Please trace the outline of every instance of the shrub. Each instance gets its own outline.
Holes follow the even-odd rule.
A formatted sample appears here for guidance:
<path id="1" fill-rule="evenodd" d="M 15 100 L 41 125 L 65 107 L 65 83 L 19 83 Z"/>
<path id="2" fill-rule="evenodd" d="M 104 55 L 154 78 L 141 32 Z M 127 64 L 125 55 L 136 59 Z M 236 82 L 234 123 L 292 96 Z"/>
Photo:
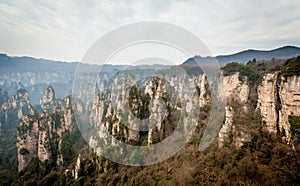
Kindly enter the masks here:
<path id="1" fill-rule="evenodd" d="M 284 76 L 294 76 L 292 75 L 300 76 L 300 56 L 296 57 L 289 59 L 284 63 L 282 72 Z"/>
<path id="2" fill-rule="evenodd" d="M 25 155 L 29 154 L 29 151 L 25 148 L 21 148 L 20 151 L 19 151 L 21 155 Z"/>

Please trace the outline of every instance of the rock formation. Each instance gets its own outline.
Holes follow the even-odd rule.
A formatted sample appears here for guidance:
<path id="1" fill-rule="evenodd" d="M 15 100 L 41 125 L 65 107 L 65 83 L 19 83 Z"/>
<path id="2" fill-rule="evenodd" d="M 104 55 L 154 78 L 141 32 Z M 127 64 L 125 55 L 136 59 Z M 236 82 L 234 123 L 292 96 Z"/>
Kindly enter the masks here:
<path id="1" fill-rule="evenodd" d="M 277 133 L 278 128 L 277 127 L 278 114 L 277 109 L 279 109 L 280 105 L 278 102 L 277 86 L 278 74 L 279 73 L 269 73 L 264 75 L 261 83 L 258 87 L 258 101 L 257 108 L 260 109 L 263 125 L 265 129 L 271 132 L 276 133 Z"/>
<path id="2" fill-rule="evenodd" d="M 8 96 L 8 92 L 0 90 L 0 141 L 1 139 L 0 146 L 0 153 L 1 159 L 5 157 L 14 156 L 15 154 L 16 146 L 15 146 L 17 139 L 16 135 L 17 131 L 16 129 L 18 126 L 20 119 L 29 114 L 34 114 L 34 111 L 30 104 L 29 93 L 24 89 L 19 89 L 16 93 L 16 95 Z M 13 162 L 4 161 L 3 164 L 9 165 Z"/>
<path id="3" fill-rule="evenodd" d="M 81 167 L 81 155 L 79 154 L 74 168 L 72 172 L 72 176 L 76 179 L 78 179 L 78 174 Z"/>
<path id="4" fill-rule="evenodd" d="M 300 116 L 300 76 L 288 76 L 286 77 L 277 72 L 273 73 L 268 73 L 263 76 L 262 82 L 258 88 L 258 107 L 257 107 L 260 111 L 264 128 L 271 133 L 275 133 L 283 135 L 283 139 L 289 143 L 291 139 L 291 134 L 290 125 L 288 119 L 289 115 Z"/>
<path id="5" fill-rule="evenodd" d="M 88 102 L 84 105 L 76 104 L 76 110 L 80 112 L 91 109 L 90 121 L 98 135 L 89 137 L 89 144 L 98 152 L 102 151 L 102 147 L 108 144 L 117 145 L 116 140 L 136 145 L 151 145 L 157 143 L 172 134 L 182 113 L 187 114 L 196 103 L 196 107 L 204 107 L 210 104 L 211 99 L 208 81 L 206 75 L 198 75 L 191 78 L 183 78 L 179 75 L 175 76 L 167 75 L 154 77 L 144 82 L 140 82 L 131 75 L 121 73 L 112 79 L 110 86 L 102 83 L 96 92 L 93 103 Z M 19 163 L 18 172 L 25 170 L 32 160 L 36 158 L 42 162 L 53 160 L 58 164 L 62 164 L 64 157 L 62 153 L 63 136 L 67 132 L 73 131 L 75 127 L 75 122 L 71 97 L 67 97 L 63 100 L 56 99 L 53 87 L 48 87 L 40 101 L 43 112 L 39 114 L 31 107 L 28 92 L 22 89 L 14 96 L 8 98 L 7 93 L 0 91 L 1 114 L 0 127 L 7 122 L 9 112 L 14 112 L 17 119 L 20 119 L 17 136 L 18 159 Z M 257 108 L 261 115 L 263 128 L 270 132 L 279 134 L 289 143 L 291 139 L 291 129 L 288 116 L 300 116 L 300 76 L 284 76 L 277 72 L 265 74 L 258 86 L 257 91 L 258 98 Z M 250 86 L 247 77 L 240 77 L 239 72 L 223 77 L 218 85 L 219 93 L 228 101 L 225 110 L 224 123 L 221 127 L 217 138 L 220 148 L 228 142 L 240 147 L 251 140 L 250 133 L 245 126 L 235 124 L 235 116 L 242 110 L 247 113 L 249 105 L 249 98 Z M 190 120 L 183 120 L 185 128 L 193 123 L 198 123 L 198 117 Z M 240 109 L 232 106 L 232 101 L 238 102 Z M 94 93 L 85 91 L 82 95 L 91 95 Z M 195 92 L 191 92 L 190 85 L 194 85 Z M 109 91 L 103 90 L 110 87 Z M 198 95 L 193 99 L 193 94 Z"/>
<path id="6" fill-rule="evenodd" d="M 282 76 L 280 80 L 280 83 L 278 91 L 281 107 L 280 105 L 278 122 L 279 130 L 284 134 L 283 130 L 285 130 L 286 140 L 289 142 L 292 136 L 291 135 L 291 127 L 289 121 L 289 116 L 291 115 L 296 116 L 300 116 L 300 78 L 299 76 L 295 76 L 287 77 Z"/>
<path id="7" fill-rule="evenodd" d="M 240 80 L 239 73 L 234 73 L 234 74 L 222 77 L 218 87 L 219 95 L 219 99 L 226 99 L 227 105 L 225 108 L 225 120 L 218 134 L 218 144 L 221 148 L 226 142 L 229 143 L 233 142 L 236 147 L 240 147 L 243 143 L 250 140 L 249 135 L 246 131 L 241 131 L 235 130 L 235 126 L 233 124 L 233 120 L 235 112 L 232 106 L 230 106 L 232 101 L 238 101 L 242 106 L 242 108 L 237 108 L 247 111 L 247 103 L 249 95 L 250 88 L 248 82 L 247 77 L 242 77 L 242 80 Z M 232 135 L 232 139 L 228 139 L 230 135 Z"/>
<path id="8" fill-rule="evenodd" d="M 18 120 L 19 119 L 20 119 L 24 116 L 30 113 L 32 113 L 32 108 L 30 104 L 30 101 L 28 92 L 24 89 L 19 89 L 16 94 L 16 95 L 10 97 L 9 99 L 5 98 L 8 101 L 4 102 L 3 102 L 2 106 L 3 112 L 4 110 L 6 120 L 8 119 L 8 114 L 11 113 L 17 113 Z M 8 122 L 4 122 L 6 123 Z"/>
<path id="9" fill-rule="evenodd" d="M 108 138 L 107 133 L 100 132 L 103 130 L 108 131 L 109 134 L 122 141 L 129 143 L 145 145 L 150 145 L 159 142 L 172 133 L 177 124 L 181 116 L 181 112 L 192 112 L 190 106 L 194 104 L 196 108 L 210 102 L 209 92 L 203 93 L 198 92 L 198 97 L 196 89 L 204 90 L 208 89 L 208 83 L 205 75 L 195 76 L 191 79 L 186 78 L 182 76 L 155 76 L 146 82 L 140 83 L 145 87 L 135 86 L 130 86 L 137 83 L 133 77 L 120 75 L 113 80 L 110 93 L 101 92 L 95 99 L 96 103 L 91 118 L 93 122 L 98 128 L 98 135 L 90 138 L 89 144 L 96 149 L 97 153 L 101 151 L 99 145 L 99 136 L 103 145 L 115 139 Z M 188 118 L 191 120 L 182 120 L 185 126 L 196 124 L 198 123 L 198 118 Z M 192 92 L 190 86 L 194 86 Z M 191 95 L 194 94 L 196 99 Z"/>
<path id="10" fill-rule="evenodd" d="M 220 97 L 224 97 L 225 99 L 229 99 L 233 97 L 242 103 L 246 103 L 248 100 L 249 92 L 250 88 L 248 82 L 247 77 L 241 77 L 244 79 L 240 80 L 239 77 L 239 73 L 235 73 L 232 75 L 224 76 L 220 76 L 222 77 L 219 86 L 218 90 L 219 90 Z"/>
<path id="11" fill-rule="evenodd" d="M 20 122 L 18 129 L 17 137 L 18 159 L 19 162 L 18 167 L 19 172 L 23 171 L 29 164 L 33 158 L 38 158 L 41 162 L 45 162 L 47 160 L 56 162 L 58 165 L 62 164 L 64 158 L 62 152 L 63 147 L 62 145 L 65 133 L 68 132 L 72 132 L 76 127 L 74 116 L 73 112 L 71 108 L 71 98 L 67 97 L 62 101 L 55 100 L 55 95 L 52 87 L 48 87 L 45 94 L 41 100 L 44 110 L 42 113 L 38 114 L 34 112 L 29 115 L 23 116 Z"/>
<path id="12" fill-rule="evenodd" d="M 233 113 L 233 108 L 229 106 L 226 106 L 225 109 L 225 121 L 220 130 L 218 134 L 218 143 L 219 147 L 222 147 L 224 143 L 229 142 L 229 135 L 231 131 L 232 127 L 233 120 L 233 116 L 234 112 Z"/>
<path id="13" fill-rule="evenodd" d="M 56 101 L 55 94 L 54 90 L 52 86 L 49 86 L 44 92 L 44 93 L 41 99 L 40 100 L 40 105 L 43 110 L 48 110 L 52 111 L 55 106 L 56 108 Z"/>
<path id="14" fill-rule="evenodd" d="M 17 140 L 18 158 L 18 168 L 19 172 L 25 169 L 33 159 L 37 157 L 37 149 L 39 133 L 39 122 L 36 113 L 34 114 L 25 116 L 21 119 L 20 124 L 20 125 L 17 130 L 18 134 Z"/>
<path id="15" fill-rule="evenodd" d="M 211 97 L 210 92 L 208 80 L 206 74 L 202 74 L 199 79 L 198 82 L 197 86 L 199 89 L 198 88 L 199 94 L 199 106 L 202 107 L 209 105 L 211 101 Z"/>

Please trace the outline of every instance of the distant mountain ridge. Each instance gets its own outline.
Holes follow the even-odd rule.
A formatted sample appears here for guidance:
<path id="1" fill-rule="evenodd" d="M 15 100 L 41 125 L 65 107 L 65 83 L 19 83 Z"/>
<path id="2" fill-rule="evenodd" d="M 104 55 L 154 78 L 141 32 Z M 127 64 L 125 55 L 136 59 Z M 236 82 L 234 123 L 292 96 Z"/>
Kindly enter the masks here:
<path id="1" fill-rule="evenodd" d="M 76 62 L 67 62 L 57 61 L 45 59 L 39 59 L 31 57 L 24 56 L 20 57 L 15 57 L 9 56 L 5 54 L 0 54 L 0 73 L 17 72 L 65 72 L 63 73 L 69 72 L 74 73 L 79 67 L 81 72 L 98 72 L 101 68 L 101 71 L 106 72 L 117 72 L 121 70 L 138 69 L 162 69 L 170 67 L 168 65 L 154 64 L 133 66 L 127 65 L 120 65 L 104 64 L 106 65 L 91 64 Z"/>
<path id="2" fill-rule="evenodd" d="M 98 72 L 101 66 L 94 64 L 87 64 L 76 62 L 67 62 L 57 61 L 45 59 L 37 59 L 37 58 L 22 56 L 24 57 L 12 57 L 5 54 L 0 54 L 0 73 L 11 72 L 71 72 L 75 72 L 80 63 L 80 70 L 86 72 Z M 216 60 L 222 65 L 232 62 L 246 63 L 254 58 L 257 60 L 269 60 L 273 58 L 282 59 L 294 57 L 300 55 L 300 48 L 295 46 L 286 46 L 278 48 L 271 50 L 255 50 L 251 49 L 228 55 L 219 55 L 215 57 L 206 57 L 196 56 L 188 59 L 181 65 L 193 65 L 197 63 L 211 63 L 212 60 Z M 101 70 L 107 72 L 115 72 L 124 69 L 144 69 L 151 68 L 149 69 L 166 68 L 170 65 L 141 65 L 137 66 L 119 65 L 105 64 Z"/>
<path id="3" fill-rule="evenodd" d="M 12 57 L 5 54 L 0 54 L 0 73 L 9 72 L 70 72 L 74 73 L 78 67 L 79 63 L 80 65 L 80 70 L 86 72 L 96 72 L 100 69 L 101 65 L 91 64 L 87 64 L 76 62 L 67 62 L 57 61 L 45 59 L 39 59 L 31 57 L 24 56 L 22 57 Z M 112 71 L 119 70 L 127 66 L 128 65 L 117 65 L 105 64 L 103 68 L 100 70 L 107 71 Z"/>
<path id="4" fill-rule="evenodd" d="M 257 60 L 269 60 L 273 58 L 280 59 L 282 59 L 294 57 L 300 55 L 300 48 L 295 46 L 286 46 L 278 48 L 271 50 L 255 50 L 251 49 L 228 55 L 221 55 L 214 57 L 206 57 L 196 56 L 192 58 L 189 59 L 182 64 L 185 65 L 193 65 L 197 63 L 210 63 L 211 61 L 216 59 L 221 65 L 228 64 L 226 63 L 234 62 L 245 63 L 255 58 Z"/>

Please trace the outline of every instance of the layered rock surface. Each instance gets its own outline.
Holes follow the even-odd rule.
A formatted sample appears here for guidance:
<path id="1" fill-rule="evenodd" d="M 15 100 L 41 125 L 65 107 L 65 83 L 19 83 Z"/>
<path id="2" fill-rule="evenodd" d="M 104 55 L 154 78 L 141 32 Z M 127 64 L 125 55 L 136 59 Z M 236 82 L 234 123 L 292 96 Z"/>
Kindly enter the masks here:
<path id="1" fill-rule="evenodd" d="M 286 77 L 281 75 L 277 72 L 269 73 L 264 75 L 262 82 L 258 88 L 258 109 L 260 110 L 263 124 L 264 128 L 271 133 L 275 133 L 283 135 L 284 139 L 289 143 L 291 139 L 291 133 L 290 124 L 288 120 L 289 115 L 300 116 L 300 76 L 290 76 Z"/>
<path id="2" fill-rule="evenodd" d="M 107 143 L 112 139 L 108 139 L 107 133 L 99 132 L 102 130 L 107 130 L 113 136 L 122 141 L 129 143 L 140 143 L 143 145 L 150 145 L 158 142 L 172 133 L 182 113 L 186 113 L 192 112 L 193 107 L 198 108 L 207 104 L 210 102 L 209 91 L 203 92 L 208 89 L 208 82 L 205 75 L 194 76 L 193 78 L 185 78 L 178 76 L 165 76 L 153 77 L 144 84 L 144 88 L 132 86 L 138 83 L 135 78 L 128 76 L 123 76 L 113 79 L 113 85 L 109 94 L 102 93 L 97 96 L 95 100 L 96 102 L 92 116 L 94 123 L 98 128 L 98 135 L 90 138 L 90 145 L 100 152 L 101 150 L 99 141 Z M 186 126 L 198 123 L 198 118 L 192 118 L 182 120 Z M 193 93 L 190 86 L 194 86 Z M 197 93 L 197 89 L 202 91 Z M 196 96 L 191 96 L 193 94 Z"/>
<path id="3" fill-rule="evenodd" d="M 59 165 L 62 163 L 64 158 L 62 152 L 63 147 L 62 142 L 64 138 L 64 134 L 67 132 L 71 132 L 76 128 L 75 120 L 73 112 L 71 108 L 71 98 L 67 97 L 62 101 L 58 102 L 55 98 L 55 95 L 52 87 L 48 87 L 41 101 L 41 105 L 46 105 L 48 106 L 43 106 L 44 110 L 41 114 L 34 112 L 30 114 L 23 117 L 20 121 L 18 129 L 17 137 L 18 159 L 19 162 L 18 167 L 18 171 L 20 172 L 26 169 L 26 168 L 34 158 L 38 158 L 41 162 L 45 162 L 46 160 L 55 162 Z M 58 104 L 53 105 L 54 102 Z"/>
<path id="4" fill-rule="evenodd" d="M 230 99 L 230 98 L 234 98 L 241 102 L 242 103 L 246 103 L 248 100 L 249 92 L 250 88 L 248 82 L 247 77 L 243 77 L 243 80 L 240 80 L 239 77 L 239 73 L 234 73 L 233 75 L 223 76 L 222 75 L 221 81 L 218 88 L 219 92 L 221 98 Z"/>
<path id="5" fill-rule="evenodd" d="M 258 87 L 258 101 L 257 108 L 261 110 L 260 111 L 262 119 L 263 124 L 265 129 L 271 132 L 276 133 L 278 129 L 277 127 L 278 113 L 276 110 L 276 106 L 278 110 L 279 108 L 278 98 L 277 89 L 278 73 L 270 73 L 265 75 L 264 75 L 261 83 Z"/>
<path id="6" fill-rule="evenodd" d="M 0 163 L 3 165 L 9 166 L 14 162 L 10 162 L 8 159 L 17 155 L 15 153 L 16 148 L 15 143 L 16 145 L 16 133 L 17 133 L 16 129 L 19 123 L 20 119 L 29 114 L 33 114 L 35 112 L 31 106 L 28 92 L 24 89 L 19 89 L 16 94 L 12 96 L 8 96 L 8 92 L 0 90 L 0 141 L 1 139 L 0 146 L 0 159 L 1 159 Z"/>
<path id="7" fill-rule="evenodd" d="M 236 112 L 231 105 L 230 107 L 232 101 L 236 101 L 240 103 L 242 107 L 236 109 L 241 109 L 247 112 L 247 106 L 246 104 L 248 100 L 250 88 L 248 82 L 247 77 L 241 77 L 244 79 L 240 80 L 239 73 L 234 73 L 233 75 L 223 76 L 219 84 L 218 90 L 220 99 L 226 99 L 225 116 L 225 120 L 218 134 L 218 143 L 219 147 L 223 147 L 224 143 L 229 143 L 234 142 L 235 146 L 239 147 L 245 142 L 249 141 L 250 139 L 249 135 L 247 131 L 242 131 L 236 130 L 233 124 L 234 113 Z M 232 139 L 229 138 L 232 134 Z"/>

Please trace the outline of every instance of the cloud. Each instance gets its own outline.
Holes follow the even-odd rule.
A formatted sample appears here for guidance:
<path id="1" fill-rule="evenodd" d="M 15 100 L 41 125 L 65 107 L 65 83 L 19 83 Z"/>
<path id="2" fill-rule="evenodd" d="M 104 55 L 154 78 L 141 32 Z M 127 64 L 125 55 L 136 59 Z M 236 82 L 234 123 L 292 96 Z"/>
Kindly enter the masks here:
<path id="1" fill-rule="evenodd" d="M 248 48 L 269 49 L 284 45 L 300 45 L 300 38 L 299 34 L 300 26 L 300 12 L 296 10 L 300 5 L 300 0 L 288 1 L 284 0 L 248 1 L 231 0 L 227 1 L 217 0 L 213 1 L 181 0 L 152 1 L 148 0 L 141 1 L 107 0 L 74 1 L 69 0 L 63 1 L 22 1 L 0 1 L 0 51 L 13 55 L 25 55 L 70 61 L 80 60 L 88 48 L 99 38 L 104 34 L 122 25 L 139 21 L 151 20 L 164 21 L 179 25 L 193 32 L 208 45 L 214 54 L 223 54 L 236 52 Z"/>

